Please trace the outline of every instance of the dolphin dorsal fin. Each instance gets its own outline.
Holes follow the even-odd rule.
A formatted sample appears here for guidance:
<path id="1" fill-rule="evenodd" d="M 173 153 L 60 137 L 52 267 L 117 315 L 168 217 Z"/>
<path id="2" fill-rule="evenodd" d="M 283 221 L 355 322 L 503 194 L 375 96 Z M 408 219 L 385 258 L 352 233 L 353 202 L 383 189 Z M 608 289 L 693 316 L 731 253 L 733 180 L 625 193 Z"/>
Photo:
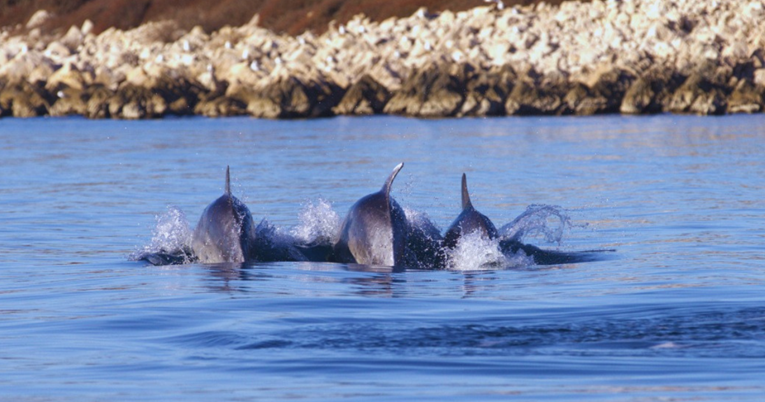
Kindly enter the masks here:
<path id="1" fill-rule="evenodd" d="M 402 162 L 394 168 L 392 172 L 386 181 L 384 185 L 381 190 L 385 195 L 386 199 L 390 199 L 390 192 L 392 184 L 397 175 L 404 165 L 404 163 Z"/>
<path id="2" fill-rule="evenodd" d="M 463 173 L 462 178 L 462 208 L 465 209 L 472 206 L 467 186 L 466 175 L 467 174 Z"/>
<path id="3" fill-rule="evenodd" d="M 225 193 L 226 195 L 230 195 L 231 194 L 230 187 L 230 174 L 229 167 L 228 165 L 226 170 L 225 185 Z"/>

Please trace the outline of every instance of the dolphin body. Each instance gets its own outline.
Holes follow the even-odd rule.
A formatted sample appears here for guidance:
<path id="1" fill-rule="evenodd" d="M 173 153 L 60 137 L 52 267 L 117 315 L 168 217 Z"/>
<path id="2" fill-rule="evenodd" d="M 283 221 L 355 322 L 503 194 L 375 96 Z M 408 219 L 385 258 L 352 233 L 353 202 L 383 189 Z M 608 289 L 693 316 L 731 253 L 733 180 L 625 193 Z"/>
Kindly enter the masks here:
<path id="1" fill-rule="evenodd" d="M 469 196 L 465 174 L 463 172 L 462 181 L 462 206 L 463 210 L 447 230 L 444 236 L 443 244 L 444 248 L 453 249 L 461 237 L 470 233 L 479 232 L 482 236 L 493 240 L 499 238 L 499 246 L 501 251 L 506 254 L 517 254 L 520 250 L 527 256 L 532 257 L 536 265 L 553 265 L 594 261 L 602 259 L 601 253 L 615 250 L 592 250 L 576 252 L 565 252 L 549 250 L 545 250 L 529 244 L 525 244 L 515 239 L 500 238 L 499 232 L 489 218 L 477 211 L 473 206 Z"/>
<path id="2" fill-rule="evenodd" d="M 446 231 L 443 244 L 445 248 L 453 249 L 457 244 L 460 238 L 464 235 L 476 232 L 489 239 L 495 239 L 499 236 L 496 228 L 490 219 L 475 209 L 471 202 L 467 186 L 466 176 L 463 172 L 462 179 L 462 211 Z"/>
<path id="3" fill-rule="evenodd" d="M 391 186 L 396 176 L 403 166 L 403 162 L 395 167 L 380 191 L 368 195 L 358 200 L 350 209 L 340 229 L 338 240 L 333 246 L 332 261 L 344 263 L 356 263 L 368 265 L 376 265 L 397 266 L 405 263 L 405 253 L 407 238 L 407 222 L 405 212 L 395 200 L 390 196 Z"/>
<path id="4" fill-rule="evenodd" d="M 251 214 L 245 204 L 231 194 L 229 168 L 227 165 L 224 194 L 206 207 L 193 233 L 191 246 L 194 254 L 201 263 L 220 263 L 227 262 L 240 263 L 254 259 L 255 252 L 256 228 Z"/>

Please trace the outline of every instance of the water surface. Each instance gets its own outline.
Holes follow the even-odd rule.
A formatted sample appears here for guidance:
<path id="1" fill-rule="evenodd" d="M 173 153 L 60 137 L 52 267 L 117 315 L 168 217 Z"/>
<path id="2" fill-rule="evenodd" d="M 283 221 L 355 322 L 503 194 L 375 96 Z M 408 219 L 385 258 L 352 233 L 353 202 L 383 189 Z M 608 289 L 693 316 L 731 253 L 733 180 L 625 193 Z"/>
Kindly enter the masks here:
<path id="1" fill-rule="evenodd" d="M 522 118 L 423 120 L 388 117 L 348 118 L 302 121 L 264 121 L 247 118 L 138 121 L 91 121 L 78 118 L 2 119 L 0 125 L 0 400 L 262 399 L 489 400 L 763 400 L 765 365 L 765 157 L 765 116 L 661 117 Z M 445 229 L 460 211 L 460 174 L 467 172 L 473 204 L 499 227 L 512 221 L 531 205 L 560 206 L 570 220 L 559 244 L 535 235 L 525 241 L 558 250 L 615 249 L 614 258 L 585 263 L 549 266 L 521 265 L 504 269 L 403 270 L 326 263 L 282 262 L 240 266 L 191 264 L 156 267 L 128 258 L 172 231 L 182 219 L 192 228 L 206 205 L 222 194 L 225 166 L 232 166 L 232 191 L 248 205 L 257 222 L 264 219 L 286 234 L 317 226 L 332 212 L 341 217 L 359 197 L 378 190 L 394 165 L 405 162 L 392 194 L 403 205 Z"/>

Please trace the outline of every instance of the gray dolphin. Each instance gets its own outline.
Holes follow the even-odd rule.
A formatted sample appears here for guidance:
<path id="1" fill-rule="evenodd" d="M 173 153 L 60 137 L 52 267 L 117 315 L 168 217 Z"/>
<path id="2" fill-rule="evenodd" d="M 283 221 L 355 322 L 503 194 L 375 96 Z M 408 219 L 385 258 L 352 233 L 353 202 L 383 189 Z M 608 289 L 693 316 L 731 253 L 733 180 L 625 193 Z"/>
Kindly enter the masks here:
<path id="1" fill-rule="evenodd" d="M 463 172 L 462 179 L 462 206 L 463 210 L 446 231 L 444 238 L 444 246 L 448 248 L 454 248 L 462 236 L 478 231 L 481 235 L 490 239 L 494 239 L 498 237 L 498 232 L 496 228 L 489 218 L 477 211 L 472 205 L 467 187 L 466 176 Z"/>
<path id="2" fill-rule="evenodd" d="M 390 195 L 391 186 L 396 176 L 404 164 L 402 163 L 395 167 L 380 191 L 366 196 L 358 200 L 350 209 L 340 229 L 339 239 L 333 247 L 333 258 L 336 262 L 394 266 L 404 263 L 407 234 L 407 223 L 404 211 L 400 206 Z"/>
<path id="3" fill-rule="evenodd" d="M 224 194 L 206 207 L 194 231 L 192 239 L 192 250 L 201 263 L 211 263 L 230 262 L 239 263 L 251 260 L 254 253 L 255 235 L 255 225 L 250 212 L 245 204 L 231 194 L 230 187 L 230 178 L 229 167 L 227 166 Z"/>

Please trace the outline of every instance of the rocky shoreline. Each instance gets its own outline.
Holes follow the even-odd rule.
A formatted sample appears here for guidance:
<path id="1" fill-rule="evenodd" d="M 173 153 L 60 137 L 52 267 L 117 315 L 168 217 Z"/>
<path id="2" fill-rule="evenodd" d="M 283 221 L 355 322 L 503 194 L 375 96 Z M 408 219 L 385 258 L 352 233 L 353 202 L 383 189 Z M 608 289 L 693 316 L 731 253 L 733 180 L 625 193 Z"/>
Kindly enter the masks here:
<path id="1" fill-rule="evenodd" d="M 656 0 L 606 1 L 507 8 L 500 2 L 462 12 L 432 14 L 423 9 L 408 18 L 392 18 L 377 23 L 360 15 L 343 25 L 332 24 L 325 34 L 281 35 L 258 26 L 257 16 L 243 27 L 225 27 L 208 35 L 200 27 L 184 32 L 173 21 L 149 23 L 128 31 L 109 29 L 96 36 L 89 21 L 60 35 L 44 35 L 38 27 L 47 16 L 40 11 L 31 18 L 24 36 L 0 31 L 0 115 L 17 117 L 82 115 L 91 118 L 143 119 L 174 115 L 234 116 L 243 115 L 265 118 L 306 118 L 339 115 L 389 114 L 432 118 L 461 116 L 635 114 L 670 112 L 698 114 L 761 113 L 765 107 L 765 6 L 763 0 L 730 1 Z"/>

